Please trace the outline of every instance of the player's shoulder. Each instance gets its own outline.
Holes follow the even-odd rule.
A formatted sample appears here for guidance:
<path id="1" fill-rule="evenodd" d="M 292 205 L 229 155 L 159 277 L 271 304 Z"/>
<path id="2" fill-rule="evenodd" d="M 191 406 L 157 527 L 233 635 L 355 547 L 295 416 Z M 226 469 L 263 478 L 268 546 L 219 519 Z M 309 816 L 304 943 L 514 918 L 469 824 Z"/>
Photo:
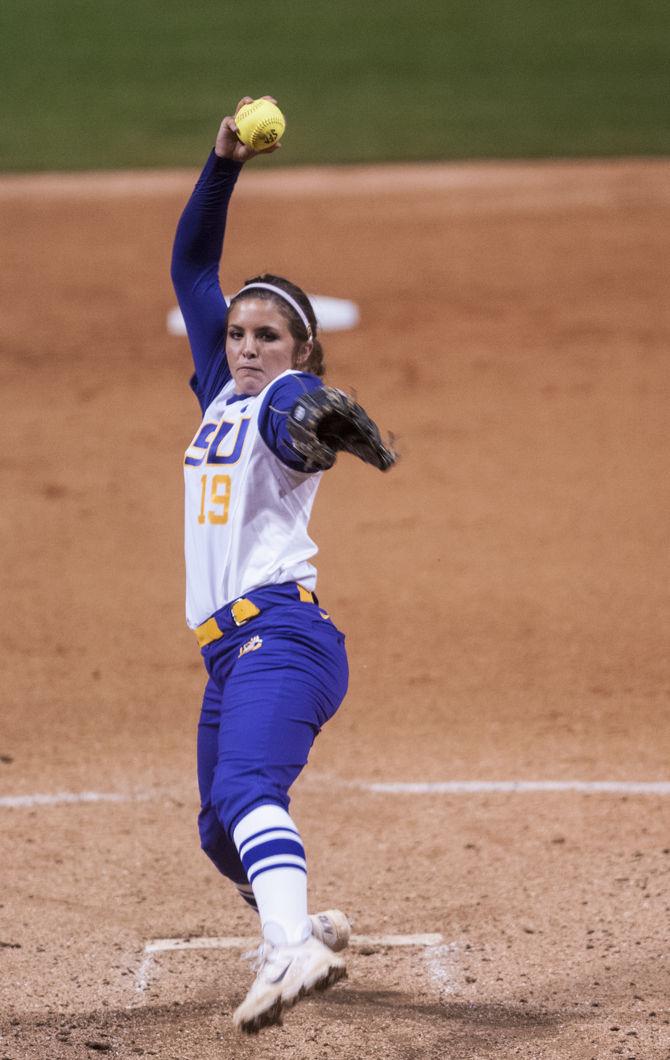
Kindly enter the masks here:
<path id="1" fill-rule="evenodd" d="M 297 454 L 293 447 L 291 438 L 287 430 L 288 415 L 300 397 L 306 393 L 322 385 L 321 379 L 311 373 L 289 370 L 271 382 L 260 396 L 262 402 L 258 418 L 259 431 L 262 439 L 268 447 L 283 464 L 302 475 L 311 473 L 314 469 L 307 469 L 304 459 Z"/>
<path id="2" fill-rule="evenodd" d="M 312 373 L 295 370 L 288 370 L 269 384 L 262 396 L 262 403 L 265 408 L 270 404 L 275 408 L 289 410 L 302 394 L 313 390 L 323 385 L 322 379 Z"/>

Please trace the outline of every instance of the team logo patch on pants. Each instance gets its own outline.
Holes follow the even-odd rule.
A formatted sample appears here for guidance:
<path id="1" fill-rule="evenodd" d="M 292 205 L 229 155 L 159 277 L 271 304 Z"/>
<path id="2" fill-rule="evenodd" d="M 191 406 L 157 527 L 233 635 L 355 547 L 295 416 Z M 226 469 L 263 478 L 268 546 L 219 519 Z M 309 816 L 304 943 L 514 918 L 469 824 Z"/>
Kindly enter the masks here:
<path id="1" fill-rule="evenodd" d="M 255 635 L 242 646 L 239 651 L 239 657 L 251 652 L 258 650 L 262 645 L 263 642 L 261 636 Z"/>

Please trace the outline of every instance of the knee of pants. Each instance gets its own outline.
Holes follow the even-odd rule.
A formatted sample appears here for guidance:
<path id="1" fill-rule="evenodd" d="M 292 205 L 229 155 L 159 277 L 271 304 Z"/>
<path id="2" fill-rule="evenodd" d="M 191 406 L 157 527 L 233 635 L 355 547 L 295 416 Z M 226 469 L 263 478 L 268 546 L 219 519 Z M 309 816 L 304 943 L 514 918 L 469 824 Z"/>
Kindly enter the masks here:
<path id="1" fill-rule="evenodd" d="M 235 845 L 219 822 L 213 806 L 209 805 L 201 810 L 198 820 L 198 825 L 201 847 L 219 871 L 223 875 L 237 884 L 244 884 L 248 882 Z"/>
<path id="2" fill-rule="evenodd" d="M 290 801 L 287 790 L 294 777 L 290 776 L 284 777 L 281 771 L 276 771 L 276 776 L 265 775 L 257 766 L 243 767 L 228 766 L 225 770 L 219 769 L 215 777 L 210 796 L 219 822 L 230 837 L 238 822 L 248 813 L 257 806 L 270 803 L 279 805 L 287 811 Z"/>

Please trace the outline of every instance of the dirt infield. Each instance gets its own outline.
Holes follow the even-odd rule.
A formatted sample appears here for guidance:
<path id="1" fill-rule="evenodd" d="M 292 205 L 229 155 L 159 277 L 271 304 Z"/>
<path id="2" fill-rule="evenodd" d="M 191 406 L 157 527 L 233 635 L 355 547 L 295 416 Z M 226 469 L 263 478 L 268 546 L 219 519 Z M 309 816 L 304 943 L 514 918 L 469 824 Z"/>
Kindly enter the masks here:
<path id="1" fill-rule="evenodd" d="M 319 596 L 347 635 L 353 681 L 344 707 L 320 738 L 292 803 L 308 850 L 312 909 L 337 904 L 351 915 L 358 935 L 439 933 L 429 946 L 363 942 L 351 950 L 348 981 L 324 997 L 305 1001 L 255 1041 L 236 1037 L 229 1019 L 250 977 L 235 948 L 145 951 L 152 939 L 252 936 L 255 922 L 197 849 L 194 732 L 203 681 L 199 655 L 183 622 L 181 457 L 197 423 L 185 341 L 167 336 L 164 317 L 174 301 L 167 274 L 172 232 L 194 174 L 8 179 L 0 183 L 2 343 L 3 703 L 0 748 L 0 815 L 4 845 L 0 929 L 0 1059 L 158 1056 L 165 1060 L 245 1057 L 574 1060 L 670 1058 L 670 796 L 661 789 L 632 790 L 627 784 L 668 781 L 670 479 L 668 475 L 670 161 L 399 168 L 244 174 L 227 235 L 226 290 L 263 268 L 286 273 L 314 292 L 355 299 L 362 309 L 359 329 L 327 338 L 330 380 L 355 389 L 373 415 L 398 434 L 404 461 L 388 478 L 343 457 L 323 483 L 312 526 L 320 548 Z M 551 790 L 486 789 L 485 781 L 564 781 Z M 393 784 L 473 781 L 471 788 L 395 790 Z M 612 781 L 608 790 L 575 789 L 572 782 Z"/>

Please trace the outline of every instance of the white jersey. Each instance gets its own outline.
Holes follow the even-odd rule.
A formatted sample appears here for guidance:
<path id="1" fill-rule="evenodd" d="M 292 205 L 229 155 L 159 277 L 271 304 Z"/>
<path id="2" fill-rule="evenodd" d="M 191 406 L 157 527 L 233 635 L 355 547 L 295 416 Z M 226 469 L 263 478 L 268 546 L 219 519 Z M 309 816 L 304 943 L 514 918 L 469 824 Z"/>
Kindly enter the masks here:
<path id="1" fill-rule="evenodd" d="M 296 471 L 282 462 L 265 442 L 259 431 L 259 416 L 265 395 L 278 380 L 274 378 L 260 394 L 227 403 L 234 394 L 234 382 L 230 380 L 205 410 L 201 425 L 185 455 L 185 517 L 186 615 L 188 625 L 193 629 L 222 607 L 260 586 L 295 581 L 313 591 L 316 584 L 316 569 L 309 561 L 318 550 L 306 531 L 321 474 Z"/>

